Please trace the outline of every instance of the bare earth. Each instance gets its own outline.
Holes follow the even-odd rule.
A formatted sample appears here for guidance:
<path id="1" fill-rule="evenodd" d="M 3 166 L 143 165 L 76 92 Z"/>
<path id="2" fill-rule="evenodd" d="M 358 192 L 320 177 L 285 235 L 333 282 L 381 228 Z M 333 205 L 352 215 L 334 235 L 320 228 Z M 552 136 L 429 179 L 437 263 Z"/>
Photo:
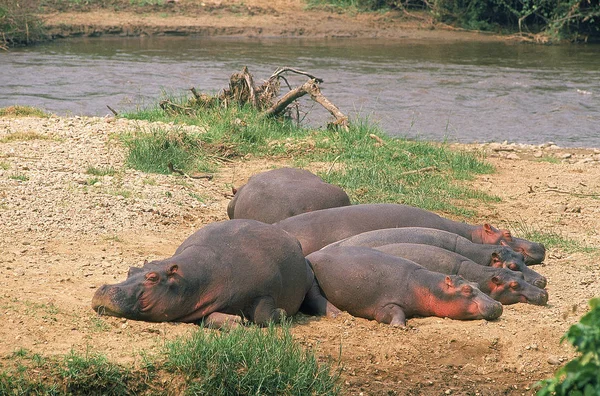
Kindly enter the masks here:
<path id="1" fill-rule="evenodd" d="M 194 331 L 195 325 L 166 323 L 156 324 L 98 316 L 90 309 L 91 297 L 99 285 L 123 281 L 130 266 L 169 256 L 188 235 L 210 222 L 225 220 L 231 185 L 239 186 L 252 174 L 275 167 L 293 164 L 291 157 L 260 161 L 251 157 L 225 165 L 212 181 L 172 175 L 145 174 L 125 167 L 125 150 L 113 135 L 146 124 L 109 118 L 52 118 L 48 119 L 26 118 L 0 118 L 0 139 L 15 133 L 37 132 L 48 139 L 0 142 L 0 357 L 22 348 L 47 355 L 94 350 L 122 363 L 140 362 L 140 352 L 156 352 L 165 340 Z M 594 253 L 569 253 L 550 248 L 545 263 L 534 268 L 548 278 L 549 306 L 543 307 L 521 304 L 506 306 L 499 321 L 457 321 L 434 318 L 412 318 L 406 331 L 346 315 L 333 319 L 298 316 L 294 323 L 293 334 L 303 344 L 314 349 L 322 361 L 339 362 L 346 394 L 380 395 L 399 394 L 513 395 L 534 394 L 532 383 L 549 376 L 575 354 L 569 344 L 558 345 L 562 334 L 586 312 L 589 298 L 600 296 L 600 270 Z M 470 222 L 489 222 L 512 229 L 517 236 L 523 226 L 558 234 L 588 246 L 600 246 L 600 204 L 600 150 L 528 147 L 506 144 L 455 146 L 461 150 L 484 150 L 497 172 L 476 178 L 472 186 L 501 197 L 503 202 L 477 207 L 478 216 Z M 358 15 L 306 11 L 295 0 L 273 1 L 255 0 L 245 3 L 246 11 L 231 12 L 232 1 L 207 4 L 207 11 L 193 16 L 91 13 L 49 15 L 49 20 L 61 34 L 156 34 L 171 29 L 209 35 L 336 37 L 384 37 L 410 39 L 488 40 L 501 38 L 480 34 L 451 31 L 423 22 L 405 21 L 400 13 Z M 89 166 L 115 168 L 116 175 L 99 177 L 96 183 L 86 171 Z M 310 169 L 317 172 L 330 164 L 321 164 Z M 557 158 L 556 164 L 539 159 Z"/>
<path id="2" fill-rule="evenodd" d="M 129 267 L 143 264 L 143 260 L 168 257 L 189 234 L 210 222 L 225 220 L 231 184 L 238 186 L 254 173 L 292 163 L 290 158 L 259 160 L 250 157 L 224 167 L 212 181 L 173 175 L 146 174 L 124 167 L 124 149 L 113 135 L 146 124 L 109 118 L 0 118 L 0 139 L 15 133 L 35 132 L 49 139 L 0 143 L 0 272 L 0 357 L 22 348 L 47 355 L 91 351 L 103 353 L 118 362 L 140 362 L 140 352 L 152 353 L 167 339 L 192 332 L 195 325 L 166 323 L 156 324 L 97 316 L 90 308 L 91 297 L 99 285 L 124 280 Z M 532 394 L 531 384 L 552 374 L 562 363 L 574 356 L 571 346 L 558 344 L 561 336 L 586 311 L 588 299 L 600 295 L 600 269 L 593 254 L 570 254 L 550 248 L 546 262 L 534 268 L 548 278 L 549 304 L 543 307 L 522 304 L 506 306 L 502 317 L 495 321 L 457 321 L 434 318 L 410 319 L 407 331 L 344 315 L 335 319 L 297 316 L 293 331 L 299 341 L 315 350 L 322 360 L 340 362 L 343 368 L 342 379 L 348 394 L 506 394 Z M 473 222 L 489 221 L 500 226 L 528 225 L 540 230 L 551 231 L 590 246 L 600 246 L 599 225 L 600 151 L 494 145 L 455 147 L 459 149 L 485 150 L 498 172 L 474 180 L 473 186 L 501 197 L 503 202 L 477 208 L 480 215 Z M 101 177 L 92 185 L 94 176 L 85 173 L 89 166 L 100 168 L 113 167 L 118 173 Z M 553 158 L 571 157 L 552 163 L 535 159 L 536 151 Z"/>

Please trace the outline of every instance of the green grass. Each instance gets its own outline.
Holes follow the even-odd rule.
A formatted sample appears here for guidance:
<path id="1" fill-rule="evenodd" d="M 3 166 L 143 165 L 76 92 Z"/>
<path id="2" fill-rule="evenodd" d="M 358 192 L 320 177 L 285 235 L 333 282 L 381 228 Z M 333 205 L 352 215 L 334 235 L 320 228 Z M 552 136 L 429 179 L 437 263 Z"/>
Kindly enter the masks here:
<path id="1" fill-rule="evenodd" d="M 567 254 L 579 252 L 584 253 L 593 253 L 598 251 L 597 247 L 588 246 L 580 242 L 560 234 L 560 233 L 553 230 L 541 230 L 522 221 L 516 224 L 511 224 L 511 228 L 515 230 L 520 237 L 540 243 L 544 244 L 545 248 L 554 248 L 559 249 Z"/>
<path id="2" fill-rule="evenodd" d="M 250 156 L 292 158 L 295 163 L 324 162 L 330 164 L 330 170 L 319 175 L 327 181 L 338 185 L 347 191 L 354 203 L 383 202 L 396 202 L 467 217 L 475 215 L 465 202 L 498 202 L 499 198 L 470 188 L 463 182 L 472 179 L 474 175 L 493 172 L 493 167 L 475 154 L 453 151 L 442 144 L 388 137 L 377 127 L 365 121 L 357 120 L 351 123 L 350 131 L 300 128 L 290 122 L 265 118 L 259 112 L 247 107 L 230 106 L 226 108 L 204 108 L 175 115 L 157 107 L 123 115 L 127 118 L 188 124 L 202 126 L 206 132 L 199 134 L 185 134 L 181 128 L 170 132 L 160 129 L 155 129 L 145 133 L 140 131 L 122 136 L 129 149 L 127 164 L 133 168 L 148 172 L 167 173 L 167 162 L 172 162 L 177 168 L 185 171 L 206 169 L 219 165 L 221 160 Z M 184 107 L 186 102 L 171 99 Z"/>
<path id="3" fill-rule="evenodd" d="M 8 106 L 10 107 L 0 108 L 0 116 L 5 117 L 30 117 L 28 116 L 35 117 L 43 117 L 45 118 L 49 116 L 45 111 L 33 107 L 27 106 Z"/>
<path id="4" fill-rule="evenodd" d="M 89 351 L 82 355 L 73 351 L 63 356 L 44 357 L 21 348 L 0 361 L 0 395 L 121 395 L 160 394 L 257 395 L 335 395 L 340 393 L 339 376 L 329 364 L 319 363 L 311 350 L 304 350 L 291 336 L 289 322 L 280 326 L 271 325 L 267 329 L 254 326 L 236 328 L 230 331 L 214 331 L 200 327 L 193 335 L 169 342 L 154 356 L 142 355 L 141 363 L 136 365 L 123 365 L 112 363 L 103 355 Z M 110 326 L 98 321 L 92 323 L 94 331 L 110 331 Z M 164 382 L 166 374 L 171 380 Z"/>
<path id="5" fill-rule="evenodd" d="M 86 174 L 88 174 L 96 176 L 114 176 L 117 172 L 114 168 L 110 166 L 104 167 L 100 167 L 88 166 L 87 171 L 86 169 Z"/>
<path id="6" fill-rule="evenodd" d="M 331 375 L 331 366 L 324 364 L 319 364 L 312 352 L 302 349 L 293 339 L 289 330 L 289 325 L 277 326 L 271 324 L 265 329 L 254 326 L 248 328 L 238 327 L 226 332 L 208 332 L 201 329 L 189 338 L 168 343 L 166 347 L 167 353 L 166 370 L 184 376 L 189 386 L 187 394 L 235 395 L 248 395 L 252 394 L 271 395 L 291 394 L 298 395 L 312 394 L 319 395 L 329 395 L 338 394 L 337 375 Z"/>
<path id="7" fill-rule="evenodd" d="M 0 169 L 2 170 L 6 170 L 10 169 L 10 164 L 9 164 L 5 162 L 0 162 Z"/>
<path id="8" fill-rule="evenodd" d="M 27 175 L 20 173 L 16 173 L 8 176 L 10 177 L 8 178 L 15 180 L 25 182 L 29 180 L 29 178 Z"/>

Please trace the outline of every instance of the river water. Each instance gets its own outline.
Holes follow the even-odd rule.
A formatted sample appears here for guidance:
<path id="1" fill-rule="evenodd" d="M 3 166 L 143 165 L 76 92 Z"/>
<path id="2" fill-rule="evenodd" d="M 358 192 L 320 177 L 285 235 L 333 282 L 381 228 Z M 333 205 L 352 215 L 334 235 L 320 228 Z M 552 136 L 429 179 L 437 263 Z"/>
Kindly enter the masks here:
<path id="1" fill-rule="evenodd" d="M 441 141 L 475 142 L 504 141 L 534 144 L 552 142 L 565 147 L 600 147 L 600 45 L 549 46 L 497 43 L 412 41 L 337 39 L 320 40 L 175 37 L 144 37 L 140 38 L 98 38 L 72 39 L 0 53 L 0 107 L 17 104 L 36 106 L 60 115 L 109 115 L 108 105 L 120 112 L 155 104 L 162 94 L 189 95 L 188 87 L 194 86 L 200 91 L 214 93 L 227 86 L 229 75 L 247 66 L 257 82 L 267 79 L 280 65 L 303 70 L 323 79 L 322 92 L 345 113 L 351 116 L 367 117 L 380 125 L 390 135 Z M 324 125 L 329 115 L 319 106 L 306 102 L 310 116 L 307 123 Z M 291 77 L 292 85 L 300 85 L 306 78 Z"/>

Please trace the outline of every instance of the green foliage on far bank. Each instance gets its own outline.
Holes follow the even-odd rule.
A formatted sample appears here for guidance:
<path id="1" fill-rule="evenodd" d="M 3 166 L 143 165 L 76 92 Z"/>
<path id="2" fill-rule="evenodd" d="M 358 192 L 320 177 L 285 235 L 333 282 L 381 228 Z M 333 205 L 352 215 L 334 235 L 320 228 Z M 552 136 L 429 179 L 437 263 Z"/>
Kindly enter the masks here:
<path id="1" fill-rule="evenodd" d="M 42 20 L 36 15 L 38 4 L 37 0 L 0 0 L 0 49 L 7 49 L 8 47 L 33 44 L 47 39 Z"/>
<path id="2" fill-rule="evenodd" d="M 305 350 L 291 337 L 289 322 L 279 326 L 270 325 L 267 329 L 255 326 L 241 327 L 226 331 L 209 330 L 201 327 L 191 336 L 168 342 L 156 356 L 142 356 L 141 363 L 135 366 L 112 363 L 105 356 L 94 353 L 80 354 L 73 352 L 63 356 L 46 357 L 21 349 L 0 362 L 0 395 L 157 395 L 180 394 L 235 395 L 335 395 L 341 393 L 338 377 L 329 363 L 319 363 L 311 350 Z M 165 382 L 165 374 L 169 374 L 169 380 Z"/>
<path id="3" fill-rule="evenodd" d="M 579 323 L 574 324 L 562 338 L 561 342 L 566 340 L 574 346 L 579 355 L 557 371 L 553 377 L 539 382 L 540 389 L 536 395 L 541 396 L 549 396 L 554 395 L 558 396 L 569 395 L 591 396 L 600 394 L 600 298 L 595 298 L 589 301 L 591 310 L 581 318 Z"/>
<path id="4" fill-rule="evenodd" d="M 479 0 L 472 1 L 458 0 L 412 1 L 381 0 L 308 0 L 311 6 L 327 4 L 342 8 L 349 8 L 365 11 L 387 9 L 402 9 L 408 11 L 423 11 L 429 14 L 434 21 L 476 30 L 484 30 L 505 33 L 517 32 L 524 33 L 543 33 L 548 39 L 566 39 L 587 42 L 588 38 L 600 40 L 600 2 L 596 0 Z"/>
<path id="5" fill-rule="evenodd" d="M 173 127 L 169 130 L 159 128 L 134 132 L 123 137 L 129 149 L 128 164 L 136 169 L 149 172 L 165 173 L 169 160 L 177 168 L 186 171 L 209 171 L 223 162 L 247 156 L 288 158 L 300 166 L 312 162 L 323 162 L 330 168 L 319 175 L 324 179 L 345 189 L 355 203 L 390 202 L 404 203 L 430 210 L 442 211 L 462 216 L 471 216 L 475 213 L 468 208 L 468 201 L 499 201 L 496 197 L 470 189 L 462 182 L 478 174 L 493 172 L 493 167 L 474 154 L 454 151 L 442 144 L 387 137 L 377 126 L 361 120 L 351 121 L 349 131 L 341 129 L 313 129 L 297 126 L 290 121 L 270 119 L 249 106 L 230 106 L 226 108 L 218 106 L 180 114 L 164 111 L 158 107 L 123 115 L 127 118 L 198 125 L 203 133 L 186 133 L 183 128 Z"/>

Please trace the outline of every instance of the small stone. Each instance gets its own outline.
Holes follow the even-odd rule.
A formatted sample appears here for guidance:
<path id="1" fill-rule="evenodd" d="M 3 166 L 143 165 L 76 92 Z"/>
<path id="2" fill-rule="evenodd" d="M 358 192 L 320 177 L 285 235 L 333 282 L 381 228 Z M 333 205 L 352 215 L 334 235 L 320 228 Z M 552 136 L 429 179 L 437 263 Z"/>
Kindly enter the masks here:
<path id="1" fill-rule="evenodd" d="M 543 152 L 539 151 L 537 151 L 532 155 L 536 158 L 541 158 L 543 156 Z"/>
<path id="2" fill-rule="evenodd" d="M 559 358 L 558 358 L 554 356 L 550 356 L 547 361 L 549 364 L 554 365 L 560 365 L 561 362 L 560 362 Z"/>
<path id="3" fill-rule="evenodd" d="M 452 390 L 451 389 L 447 389 L 445 392 L 446 395 L 448 395 L 452 394 Z"/>
<path id="4" fill-rule="evenodd" d="M 566 154 L 563 154 L 559 157 L 562 159 L 568 159 L 572 157 L 572 154 L 568 153 L 564 153 Z"/>
<path id="5" fill-rule="evenodd" d="M 513 153 L 509 153 L 506 157 L 508 159 L 514 160 L 518 160 L 521 159 L 517 154 Z"/>

